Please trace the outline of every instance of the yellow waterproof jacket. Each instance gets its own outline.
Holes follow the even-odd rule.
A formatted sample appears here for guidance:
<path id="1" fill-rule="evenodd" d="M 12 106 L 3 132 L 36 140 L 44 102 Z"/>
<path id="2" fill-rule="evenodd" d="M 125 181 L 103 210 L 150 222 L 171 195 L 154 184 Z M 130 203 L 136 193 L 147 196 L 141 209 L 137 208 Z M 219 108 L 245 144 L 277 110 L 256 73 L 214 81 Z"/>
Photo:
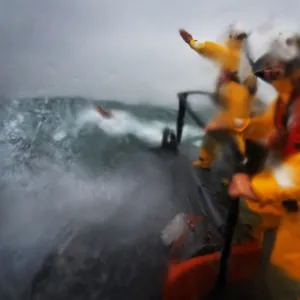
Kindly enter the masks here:
<path id="1" fill-rule="evenodd" d="M 240 49 L 236 47 L 231 49 L 227 47 L 217 43 L 210 41 L 200 42 L 196 40 L 192 39 L 190 42 L 190 47 L 202 56 L 207 58 L 218 64 L 222 68 L 220 69 L 226 70 L 230 72 L 235 72 L 238 70 L 240 59 Z"/>
<path id="2" fill-rule="evenodd" d="M 251 74 L 246 78 L 242 84 L 234 81 L 231 81 L 221 86 L 218 92 L 220 96 L 220 103 L 226 113 L 229 117 L 244 118 L 249 118 L 254 102 L 253 92 L 251 90 L 256 90 L 257 81 L 256 77 Z M 228 40 L 225 46 L 211 41 L 200 42 L 193 39 L 190 42 L 190 47 L 202 56 L 211 60 L 216 63 L 221 68 L 221 72 L 223 71 L 237 74 L 240 62 L 240 55 L 241 47 L 234 43 L 229 43 Z"/>
<path id="3" fill-rule="evenodd" d="M 258 116 L 251 119 L 245 119 L 237 117 L 235 118 L 226 118 L 226 116 L 221 120 L 216 120 L 216 123 L 220 122 L 226 122 L 231 129 L 235 132 L 241 133 L 245 139 L 253 140 L 260 142 L 265 142 L 271 133 L 274 128 L 274 121 L 275 105 L 277 100 L 277 96 L 268 106 L 264 113 Z M 290 79 L 286 79 L 276 82 L 276 80 L 273 84 L 275 88 L 278 92 L 278 97 L 281 97 L 282 100 L 286 102 L 289 100 L 293 90 L 292 82 Z M 300 72 L 295 74 L 300 78 Z"/>
<path id="4" fill-rule="evenodd" d="M 267 228 L 273 226 L 278 226 L 275 245 L 271 257 L 271 262 L 275 265 L 280 268 L 291 278 L 300 281 L 300 191 L 300 153 L 290 157 L 276 166 L 268 168 L 254 176 L 251 182 L 252 188 L 259 200 L 257 201 L 246 200 L 249 208 L 262 216 L 262 227 Z"/>
<path id="5" fill-rule="evenodd" d="M 261 172 L 252 177 L 251 182 L 252 188 L 258 199 L 257 202 L 246 198 L 246 203 L 251 210 L 259 214 L 262 218 L 262 229 L 273 227 L 278 227 L 275 245 L 271 257 L 271 262 L 275 265 L 280 268 L 291 278 L 300 282 L 300 185 L 300 154 L 297 153 L 278 163 L 267 167 Z M 267 138 L 274 126 L 274 101 L 264 115 L 252 119 L 242 128 L 236 129 L 243 132 L 243 137 L 254 140 L 263 140 Z M 281 96 L 287 100 L 290 94 L 285 89 Z"/>

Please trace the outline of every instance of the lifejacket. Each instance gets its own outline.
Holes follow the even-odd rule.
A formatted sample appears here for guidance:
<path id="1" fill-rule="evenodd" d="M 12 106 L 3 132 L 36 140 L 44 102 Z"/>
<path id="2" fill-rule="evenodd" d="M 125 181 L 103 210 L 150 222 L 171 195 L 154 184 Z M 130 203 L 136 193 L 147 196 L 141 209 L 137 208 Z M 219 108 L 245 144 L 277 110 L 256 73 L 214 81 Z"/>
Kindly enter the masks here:
<path id="1" fill-rule="evenodd" d="M 292 93 L 292 94 L 288 102 L 286 104 L 281 97 L 278 97 L 275 105 L 274 122 L 275 129 L 271 134 L 268 141 L 268 148 L 279 151 L 282 157 L 283 158 L 287 157 L 296 153 L 300 151 L 300 91 L 296 91 Z"/>
<path id="2" fill-rule="evenodd" d="M 217 80 L 216 88 L 217 90 L 223 85 L 232 81 L 235 82 L 240 83 L 240 81 L 238 77 L 237 72 L 230 72 L 225 70 L 223 71 L 222 71 Z"/>
<path id="3" fill-rule="evenodd" d="M 221 87 L 225 84 L 229 83 L 230 82 L 235 82 L 239 84 L 243 84 L 240 79 L 237 71 L 233 72 L 223 70 L 219 76 L 217 80 L 216 87 L 216 91 L 218 92 L 220 88 Z M 257 89 L 257 83 L 255 82 L 254 84 L 248 85 L 246 84 L 249 91 L 250 95 L 254 95 L 256 93 Z"/>

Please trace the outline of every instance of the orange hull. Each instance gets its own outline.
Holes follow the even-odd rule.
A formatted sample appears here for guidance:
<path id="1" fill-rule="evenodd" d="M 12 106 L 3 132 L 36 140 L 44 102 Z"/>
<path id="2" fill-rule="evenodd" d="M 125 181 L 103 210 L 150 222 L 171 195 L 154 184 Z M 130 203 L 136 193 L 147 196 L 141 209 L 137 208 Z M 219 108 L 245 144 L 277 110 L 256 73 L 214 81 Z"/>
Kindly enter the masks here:
<path id="1" fill-rule="evenodd" d="M 177 264 L 170 264 L 167 282 L 165 288 L 163 300 L 198 300 L 208 294 L 213 288 L 216 283 L 219 265 L 220 253 L 214 253 L 208 255 L 196 257 Z M 257 269 L 258 263 L 259 265 L 262 250 L 261 245 L 258 241 L 254 241 L 241 245 L 233 246 L 229 266 L 229 272 L 228 279 L 230 283 L 244 281 L 251 279 Z"/>

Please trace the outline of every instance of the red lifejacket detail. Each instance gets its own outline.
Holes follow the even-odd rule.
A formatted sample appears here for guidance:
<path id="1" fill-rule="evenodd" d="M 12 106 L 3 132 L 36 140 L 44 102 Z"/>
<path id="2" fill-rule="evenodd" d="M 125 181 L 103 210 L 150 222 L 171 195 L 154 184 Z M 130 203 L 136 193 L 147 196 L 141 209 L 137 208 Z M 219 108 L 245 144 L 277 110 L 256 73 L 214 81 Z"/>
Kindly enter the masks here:
<path id="1" fill-rule="evenodd" d="M 240 83 L 240 81 L 238 77 L 237 72 L 232 72 L 224 70 L 223 70 L 219 76 L 217 80 L 216 87 L 217 90 L 223 85 L 233 81 L 234 82 Z"/>
<path id="2" fill-rule="evenodd" d="M 291 95 L 291 97 L 287 104 L 279 97 L 276 102 L 275 109 L 274 122 L 275 128 L 270 136 L 268 141 L 268 145 L 270 149 L 279 150 L 284 158 L 285 157 L 292 155 L 300 151 L 300 93 L 296 92 Z"/>

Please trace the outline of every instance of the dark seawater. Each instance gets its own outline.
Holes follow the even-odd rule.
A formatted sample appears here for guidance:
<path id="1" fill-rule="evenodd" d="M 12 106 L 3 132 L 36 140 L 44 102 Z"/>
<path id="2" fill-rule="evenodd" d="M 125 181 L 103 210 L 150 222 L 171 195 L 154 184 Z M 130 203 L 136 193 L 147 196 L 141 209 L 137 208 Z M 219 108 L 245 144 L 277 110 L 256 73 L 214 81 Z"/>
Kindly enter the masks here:
<path id="1" fill-rule="evenodd" d="M 137 198 L 136 192 L 143 184 L 136 179 L 143 170 L 141 166 L 143 162 L 136 166 L 126 162 L 129 153 L 132 156 L 160 144 L 162 130 L 167 125 L 175 128 L 176 110 L 146 105 L 128 105 L 111 101 L 93 101 L 81 98 L 38 98 L 12 101 L 2 98 L 0 113 L 0 168 L 1 172 L 0 183 L 0 296 L 1 300 L 17 299 L 29 283 L 45 256 L 59 241 L 67 239 L 80 224 L 109 222 L 110 218 L 121 205 L 124 198 Z M 188 124 L 184 137 L 184 143 L 191 144 L 201 139 L 201 132 L 194 124 Z M 103 120 L 95 110 L 96 106 L 100 103 L 114 114 L 115 118 L 111 120 Z M 108 233 L 107 239 L 115 240 Z M 147 173 L 156 172 L 148 168 Z"/>

